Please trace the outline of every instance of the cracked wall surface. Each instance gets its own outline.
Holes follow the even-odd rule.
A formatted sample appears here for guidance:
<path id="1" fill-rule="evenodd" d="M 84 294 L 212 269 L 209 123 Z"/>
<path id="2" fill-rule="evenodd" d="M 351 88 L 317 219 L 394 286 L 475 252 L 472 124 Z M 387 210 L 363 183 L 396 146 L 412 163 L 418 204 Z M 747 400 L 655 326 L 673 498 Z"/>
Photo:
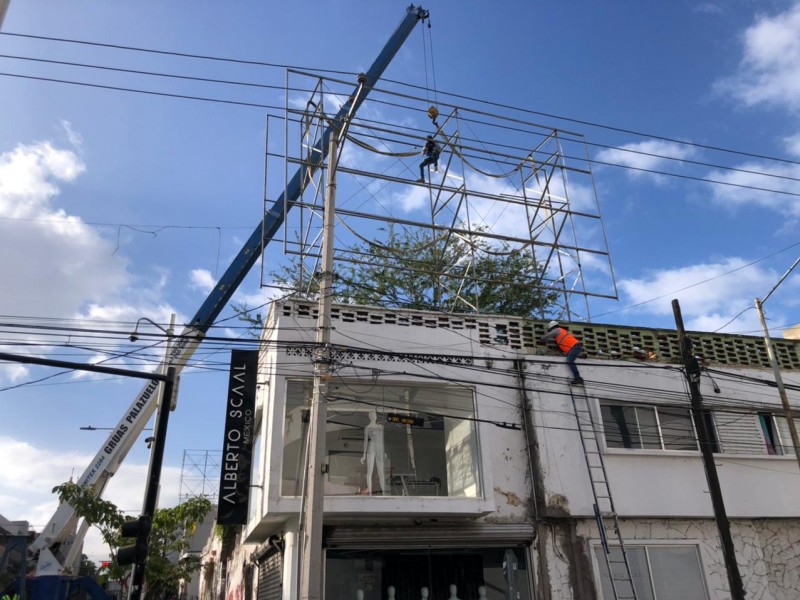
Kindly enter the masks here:
<path id="1" fill-rule="evenodd" d="M 748 600 L 798 600 L 800 596 L 800 519 L 759 519 L 755 520 L 731 520 L 731 529 L 737 561 Z M 697 546 L 709 600 L 727 600 L 731 598 L 725 565 L 715 521 L 711 519 L 638 519 L 620 521 L 622 536 L 627 545 L 642 545 L 685 544 Z M 594 520 L 576 519 L 576 536 L 571 539 L 564 527 L 554 527 L 539 543 L 547 543 L 548 567 L 553 598 L 569 600 L 582 598 L 576 581 L 575 564 L 578 558 L 593 572 L 583 574 L 597 583 L 597 565 L 590 547 L 600 543 L 597 526 Z"/>

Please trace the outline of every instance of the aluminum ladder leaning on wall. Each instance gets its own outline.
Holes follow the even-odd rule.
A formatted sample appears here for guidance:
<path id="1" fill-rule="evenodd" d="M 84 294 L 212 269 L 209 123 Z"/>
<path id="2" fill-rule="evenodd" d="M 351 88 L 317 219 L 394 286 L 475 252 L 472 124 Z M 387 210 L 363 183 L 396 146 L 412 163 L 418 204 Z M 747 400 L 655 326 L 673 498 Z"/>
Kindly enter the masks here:
<path id="1" fill-rule="evenodd" d="M 631 570 L 614 503 L 599 440 L 597 423 L 591 408 L 590 401 L 582 387 L 578 389 L 569 386 L 577 424 L 591 485 L 594 501 L 593 507 L 603 548 L 603 554 L 615 600 L 637 600 Z"/>

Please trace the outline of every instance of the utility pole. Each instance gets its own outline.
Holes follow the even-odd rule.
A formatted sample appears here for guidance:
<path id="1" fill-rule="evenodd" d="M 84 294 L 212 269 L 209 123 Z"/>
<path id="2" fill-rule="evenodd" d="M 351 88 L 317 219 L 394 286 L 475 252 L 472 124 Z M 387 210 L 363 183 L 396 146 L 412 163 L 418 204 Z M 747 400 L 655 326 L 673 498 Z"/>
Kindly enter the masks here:
<path id="1" fill-rule="evenodd" d="M 800 258 L 798 258 L 763 299 L 755 298 L 755 306 L 757 311 L 764 335 L 766 349 L 771 365 L 789 429 L 791 439 L 798 465 L 800 466 L 800 440 L 789 401 L 781 375 L 775 351 L 765 319 L 762 305 L 800 262 Z"/>
<path id="2" fill-rule="evenodd" d="M 140 520 L 151 522 L 156 509 L 159 489 L 170 409 L 169 405 L 174 389 L 176 370 L 175 366 L 168 366 L 166 376 L 166 380 L 161 387 L 160 404 L 154 432 L 155 438 L 152 447 L 145 492 L 144 504 Z M 149 533 L 149 529 L 143 534 L 144 542 L 143 552 L 133 566 L 129 591 L 129 600 L 139 600 L 142 596 L 142 589 L 144 582 Z"/>
<path id="3" fill-rule="evenodd" d="M 307 484 L 303 507 L 304 519 L 300 591 L 302 600 L 317 600 L 321 598 L 322 580 L 322 533 L 324 510 L 324 494 L 325 440 L 327 416 L 326 400 L 331 361 L 330 332 L 333 274 L 333 218 L 335 206 L 335 163 L 337 159 L 338 141 L 335 134 L 330 137 L 329 150 L 329 162 L 327 174 L 327 195 L 324 209 L 321 274 L 319 294 L 318 323 L 316 337 L 317 346 L 314 351 L 314 385 L 311 408 L 307 470 Z"/>
<path id="4" fill-rule="evenodd" d="M 323 563 L 322 536 L 324 520 L 324 474 L 327 470 L 325 442 L 327 415 L 326 397 L 332 359 L 331 344 L 331 310 L 333 290 L 334 234 L 336 182 L 340 145 L 344 140 L 356 105 L 366 82 L 366 76 L 361 74 L 350 112 L 343 120 L 340 130 L 333 129 L 329 142 L 327 185 L 323 219 L 322 256 L 316 340 L 317 344 L 314 356 L 314 386 L 311 406 L 307 470 L 305 474 L 307 480 L 306 493 L 303 499 L 303 522 L 300 585 L 300 596 L 302 600 L 320 600 L 322 596 L 322 579 Z"/>
<path id="5" fill-rule="evenodd" d="M 139 600 L 142 595 L 142 589 L 145 582 L 146 560 L 150 530 L 149 530 L 157 505 L 169 417 L 174 394 L 177 370 L 169 361 L 174 333 L 175 320 L 176 316 L 172 313 L 169 327 L 165 332 L 167 337 L 166 342 L 165 359 L 161 366 L 166 379 L 161 385 L 161 391 L 157 409 L 153 443 L 151 449 L 144 499 L 140 521 L 147 522 L 147 531 L 143 532 L 141 537 L 145 540 L 143 551 L 133 566 L 128 600 Z M 153 323 L 157 327 L 163 330 L 159 325 Z"/>
<path id="6" fill-rule="evenodd" d="M 686 376 L 691 393 L 691 411 L 697 433 L 713 508 L 722 548 L 732 600 L 745 600 L 745 592 L 736 559 L 729 521 L 726 512 L 711 444 L 711 438 L 704 415 L 703 400 L 699 387 L 700 365 L 692 350 L 692 341 L 686 336 L 678 299 L 673 299 L 672 304 Z"/>
<path id="7" fill-rule="evenodd" d="M 0 0 L 0 30 L 2 30 L 2 27 L 5 16 L 11 0 Z"/>

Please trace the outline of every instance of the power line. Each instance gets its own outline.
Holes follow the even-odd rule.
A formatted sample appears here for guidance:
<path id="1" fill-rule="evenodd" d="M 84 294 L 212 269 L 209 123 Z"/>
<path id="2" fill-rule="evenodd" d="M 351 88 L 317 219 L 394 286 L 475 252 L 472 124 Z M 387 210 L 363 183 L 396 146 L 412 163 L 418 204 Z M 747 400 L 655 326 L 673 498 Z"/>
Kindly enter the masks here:
<path id="1" fill-rule="evenodd" d="M 438 90 L 440 94 L 460 99 L 496 107 L 549 118 L 636 136 L 674 143 L 679 145 L 688 146 L 725 153 L 777 162 L 800 165 L 800 161 L 726 148 L 718 146 L 696 143 L 655 134 L 645 133 L 625 128 L 603 124 L 591 121 L 528 109 L 508 104 L 483 99 L 472 96 Z M 383 81 L 417 89 L 426 89 L 420 86 L 383 77 Z"/>
<path id="2" fill-rule="evenodd" d="M 285 86 L 209 78 L 157 72 L 73 62 L 12 55 L 0 54 L 0 58 L 4 58 L 110 71 L 192 81 L 277 90 L 281 91 L 310 92 L 313 90 L 297 88 L 286 88 Z M 791 181 L 800 181 L 800 179 L 790 176 L 716 164 L 685 158 L 681 158 L 626 148 L 612 146 L 595 142 L 584 141 L 587 145 L 607 149 L 612 149 L 622 152 L 668 160 L 694 165 Z M 677 177 L 689 177 L 683 175 L 639 168 L 627 165 L 595 160 L 589 161 L 595 164 Z M 789 193 L 776 190 L 768 190 L 755 186 L 746 186 L 702 178 L 697 180 L 724 185 L 732 185 L 758 191 L 768 191 L 778 193 Z M 690 141 L 685 143 L 691 145 Z"/>
<path id="3" fill-rule="evenodd" d="M 37 76 L 0 72 L 0 76 L 100 89 L 171 98 L 198 101 L 228 105 L 284 111 L 286 107 L 236 100 L 231 100 L 184 94 L 171 93 L 109 85 Z M 704 177 L 664 171 L 602 161 L 593 159 L 588 161 L 593 164 L 608 166 L 639 172 L 729 187 L 796 197 L 800 197 L 800 193 L 737 183 Z M 719 169 L 750 173 L 765 177 L 795 180 L 791 177 L 742 169 L 734 167 L 714 166 Z M 674 157 L 654 155 L 667 160 L 681 160 Z M 616 149 L 627 152 L 637 152 L 630 150 L 619 148 Z M 280 119 L 281 114 L 270 115 Z"/>
<path id="4" fill-rule="evenodd" d="M 800 161 L 727 148 L 718 146 L 696 143 L 660 135 L 642 132 L 622 127 L 602 124 L 597 122 L 524 108 L 510 104 L 483 99 L 473 96 L 444 91 L 436 89 L 437 99 L 439 94 L 480 104 L 578 124 L 636 136 L 725 153 L 777 162 L 800 165 Z M 261 66 L 275 68 L 305 70 L 320 73 L 331 73 L 341 75 L 356 75 L 357 73 L 350 71 L 316 68 L 247 59 L 242 59 L 155 49 L 140 47 L 38 35 L 6 32 L 0 32 L 0 35 L 23 38 L 125 50 L 137 52 L 238 64 Z M 383 77 L 382 81 L 430 93 L 429 87 L 391 79 Z"/>
<path id="5" fill-rule="evenodd" d="M 126 68 L 104 66 L 85 63 L 80 63 L 69 61 L 63 61 L 13 55 L 0 54 L 0 58 L 37 62 L 43 63 L 92 69 L 123 73 L 143 75 L 173 79 L 230 85 L 283 91 L 287 89 L 285 86 L 228 80 L 214 79 L 210 78 L 139 70 Z M 311 92 L 312 90 L 293 88 L 289 88 L 289 91 Z"/>
<path id="6" fill-rule="evenodd" d="M 80 86 L 85 87 L 118 91 L 148 95 L 200 101 L 223 104 L 249 107 L 280 110 L 284 110 L 284 107 L 249 102 L 230 100 L 209 98 L 205 97 L 144 90 L 97 84 L 42 77 L 0 72 L 0 76 L 4 76 L 25 79 Z"/>
<path id="7" fill-rule="evenodd" d="M 14 59 L 40 62 L 153 76 L 222 84 L 281 90 L 287 89 L 282 86 L 198 77 L 95 65 L 80 63 L 11 55 L 0 55 L 0 57 Z M 6 73 L 0 73 L 0 75 L 91 87 L 136 93 L 155 95 L 184 99 L 231 104 L 244 106 L 277 109 L 282 107 L 247 102 L 159 92 L 67 80 Z M 751 174 L 763 177 L 781 179 L 791 181 L 800 181 L 800 179 L 791 176 L 721 165 L 685 158 L 681 158 L 592 142 L 584 141 L 587 145 L 615 150 L 623 152 L 729 171 Z M 793 196 L 800 195 L 786 190 L 777 190 L 711 179 L 704 177 L 693 176 L 591 159 L 590 163 L 642 172 L 741 188 Z M 408 110 L 410 107 L 373 99 L 374 102 L 392 105 Z M 788 160 L 752 155 L 754 157 L 786 162 L 793 162 Z M 703 147 L 702 145 L 681 141 L 675 141 L 685 145 Z M 297 88 L 289 88 L 290 91 L 307 92 L 311 90 Z M 394 83 L 419 88 L 419 86 L 394 81 Z M 722 149 L 729 153 L 748 154 L 743 152 Z M 471 98 L 472 101 L 493 104 L 487 101 Z M 268 66 L 280 66 L 291 68 L 290 66 L 264 63 Z M 500 105 L 517 110 L 526 110 L 505 105 Z M 198 58 L 205 58 L 198 55 L 189 55 Z M 651 136 L 655 139 L 670 139 Z M 526 125 L 535 126 L 531 122 Z M 600 127 L 605 127 L 598 124 L 593 125 Z M 648 134 L 638 134 L 644 136 Z M 342 73 L 337 71 L 330 72 Z"/>

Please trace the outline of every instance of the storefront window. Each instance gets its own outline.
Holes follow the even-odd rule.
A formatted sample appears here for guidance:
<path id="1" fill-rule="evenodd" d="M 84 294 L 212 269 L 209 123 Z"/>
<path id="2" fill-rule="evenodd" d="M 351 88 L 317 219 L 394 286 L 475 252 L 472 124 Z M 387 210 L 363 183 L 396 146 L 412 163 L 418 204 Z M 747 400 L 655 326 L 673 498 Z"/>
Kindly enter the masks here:
<path id="1" fill-rule="evenodd" d="M 328 600 L 377 600 L 395 599 L 426 600 L 531 600 L 524 549 L 519 547 L 503 548 L 420 550 L 328 550 L 326 557 L 325 599 Z"/>
<path id="2" fill-rule="evenodd" d="M 328 467 L 325 482 L 325 495 L 367 495 L 477 497 L 481 495 L 473 391 L 457 386 L 410 386 L 343 384 L 330 386 L 327 399 L 326 460 Z M 312 386 L 311 381 L 289 381 L 287 387 L 284 439 L 282 495 L 301 496 L 307 442 Z"/>

